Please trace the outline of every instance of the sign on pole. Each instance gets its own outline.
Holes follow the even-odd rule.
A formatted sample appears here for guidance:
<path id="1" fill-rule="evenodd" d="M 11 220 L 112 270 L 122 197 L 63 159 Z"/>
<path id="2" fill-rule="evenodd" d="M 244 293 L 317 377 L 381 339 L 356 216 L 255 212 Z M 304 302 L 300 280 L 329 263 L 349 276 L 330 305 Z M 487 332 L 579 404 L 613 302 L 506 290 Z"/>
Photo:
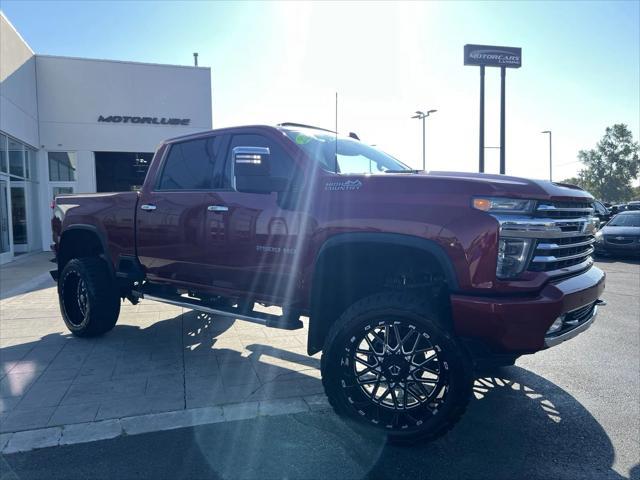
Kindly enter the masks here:
<path id="1" fill-rule="evenodd" d="M 485 67 L 500 67 L 501 71 L 500 130 L 500 173 L 504 175 L 506 170 L 505 139 L 505 100 L 506 68 L 520 68 L 522 64 L 521 48 L 514 47 L 492 46 L 484 45 L 468 44 L 464 46 L 464 66 L 480 66 L 480 115 L 479 138 L 479 172 L 484 172 L 485 163 L 484 160 L 484 108 Z"/>
<path id="2" fill-rule="evenodd" d="M 464 65 L 499 67 L 514 68 L 520 68 L 522 63 L 521 48 L 468 44 L 464 46 Z"/>

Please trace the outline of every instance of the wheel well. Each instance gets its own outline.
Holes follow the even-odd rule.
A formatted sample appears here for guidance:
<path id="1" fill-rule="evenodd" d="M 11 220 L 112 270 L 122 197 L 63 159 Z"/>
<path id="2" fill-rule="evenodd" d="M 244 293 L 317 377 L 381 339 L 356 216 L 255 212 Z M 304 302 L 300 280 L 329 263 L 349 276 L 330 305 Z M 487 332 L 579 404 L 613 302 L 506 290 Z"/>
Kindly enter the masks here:
<path id="1" fill-rule="evenodd" d="M 449 296 L 449 287 L 446 273 L 434 254 L 426 250 L 413 246 L 359 242 L 354 242 L 335 246 L 321 253 L 315 269 L 312 289 L 308 349 L 310 354 L 320 351 L 330 327 L 345 310 L 356 301 L 374 293 L 391 290 L 412 291 L 419 295 L 432 297 L 437 312 L 445 327 L 450 329 L 452 325 L 451 320 Z"/>
<path id="2" fill-rule="evenodd" d="M 104 248 L 97 234 L 91 230 L 81 229 L 72 229 L 63 233 L 60 244 L 60 248 L 57 255 L 58 268 L 60 272 L 68 262 L 74 258 L 101 256 L 105 254 Z"/>

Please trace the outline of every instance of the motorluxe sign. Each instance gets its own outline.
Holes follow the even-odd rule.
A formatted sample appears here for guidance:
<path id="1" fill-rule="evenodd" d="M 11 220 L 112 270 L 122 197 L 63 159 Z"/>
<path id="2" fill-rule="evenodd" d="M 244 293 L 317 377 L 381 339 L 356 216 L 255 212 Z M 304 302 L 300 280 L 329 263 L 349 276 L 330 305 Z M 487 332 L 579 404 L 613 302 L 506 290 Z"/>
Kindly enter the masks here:
<path id="1" fill-rule="evenodd" d="M 189 126 L 191 119 L 187 118 L 150 117 L 115 115 L 104 116 L 100 115 L 98 118 L 98 122 L 111 123 L 124 123 L 141 124 L 164 125 L 170 125 Z"/>
<path id="2" fill-rule="evenodd" d="M 522 63 L 521 48 L 496 46 L 478 45 L 468 44 L 464 46 L 464 65 L 486 66 L 493 67 L 520 68 Z"/>

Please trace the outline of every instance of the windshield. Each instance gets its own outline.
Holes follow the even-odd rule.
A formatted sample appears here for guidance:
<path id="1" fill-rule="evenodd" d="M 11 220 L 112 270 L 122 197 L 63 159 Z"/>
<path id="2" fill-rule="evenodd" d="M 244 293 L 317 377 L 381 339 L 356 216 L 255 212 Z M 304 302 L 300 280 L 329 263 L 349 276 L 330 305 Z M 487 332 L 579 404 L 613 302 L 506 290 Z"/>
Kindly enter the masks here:
<path id="1" fill-rule="evenodd" d="M 336 136 L 332 133 L 311 129 L 283 129 L 287 136 L 306 152 L 309 156 L 320 164 L 325 170 L 351 174 L 375 174 L 387 172 L 412 172 L 410 168 L 391 156 L 375 148 L 354 139 L 337 136 L 337 167 L 336 163 Z"/>
<path id="2" fill-rule="evenodd" d="M 640 214 L 626 214 L 624 215 L 619 215 L 613 218 L 608 224 L 610 226 L 619 226 L 636 227 L 640 227 Z"/>

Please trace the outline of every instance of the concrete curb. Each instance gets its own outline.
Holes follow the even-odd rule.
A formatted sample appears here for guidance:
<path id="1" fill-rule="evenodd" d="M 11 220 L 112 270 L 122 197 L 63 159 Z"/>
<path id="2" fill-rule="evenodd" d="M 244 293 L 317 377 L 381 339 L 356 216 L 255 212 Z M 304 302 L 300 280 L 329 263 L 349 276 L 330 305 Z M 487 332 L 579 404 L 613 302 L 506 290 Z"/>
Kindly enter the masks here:
<path id="1" fill-rule="evenodd" d="M 78 444 L 116 438 L 122 435 L 134 435 L 218 423 L 250 419 L 262 416 L 273 416 L 327 410 L 331 408 L 324 394 L 311 396 L 254 402 L 247 402 L 210 407 L 198 408 L 134 416 L 117 419 L 82 423 L 0 434 L 0 450 L 2 454 L 12 454 L 42 448 Z"/>

